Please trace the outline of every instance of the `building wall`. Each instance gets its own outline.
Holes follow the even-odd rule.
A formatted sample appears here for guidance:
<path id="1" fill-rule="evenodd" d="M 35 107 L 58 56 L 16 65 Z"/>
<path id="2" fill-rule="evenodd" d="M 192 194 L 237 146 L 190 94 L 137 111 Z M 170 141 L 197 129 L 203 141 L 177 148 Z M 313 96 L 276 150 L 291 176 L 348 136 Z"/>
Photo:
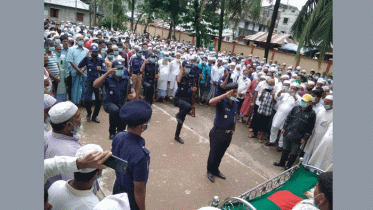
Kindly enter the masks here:
<path id="1" fill-rule="evenodd" d="M 77 16 L 75 8 L 64 7 L 62 6 L 50 4 L 44 4 L 44 17 L 45 19 L 48 18 L 55 21 L 57 20 L 60 21 L 69 21 L 73 23 L 77 23 L 78 21 L 76 20 Z M 77 12 L 79 13 L 83 13 L 83 20 L 82 24 L 88 26 L 89 26 L 89 11 L 85 10 L 78 9 Z M 58 14 L 58 18 L 56 18 L 50 17 L 50 9 L 52 8 L 57 9 L 59 10 Z"/>
<path id="2" fill-rule="evenodd" d="M 293 13 L 291 9 L 288 9 L 284 11 L 286 12 L 282 12 L 280 18 L 278 26 L 276 29 L 278 33 L 279 32 L 284 31 L 286 33 L 290 33 L 290 29 L 292 25 L 293 25 L 297 18 L 299 14 L 299 10 L 295 10 Z M 288 18 L 288 20 L 287 24 L 283 24 L 284 18 Z"/>

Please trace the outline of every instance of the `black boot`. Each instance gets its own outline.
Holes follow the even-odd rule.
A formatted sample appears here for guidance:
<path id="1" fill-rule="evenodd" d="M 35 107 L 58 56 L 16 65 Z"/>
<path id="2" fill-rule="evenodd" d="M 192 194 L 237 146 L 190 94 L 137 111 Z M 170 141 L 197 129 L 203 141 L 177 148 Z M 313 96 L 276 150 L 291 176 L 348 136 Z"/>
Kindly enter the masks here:
<path id="1" fill-rule="evenodd" d="M 287 170 L 292 167 L 292 166 L 297 158 L 297 155 L 290 155 L 289 160 L 285 168 L 285 170 Z"/>
<path id="2" fill-rule="evenodd" d="M 285 165 L 285 163 L 288 158 L 290 151 L 288 150 L 283 150 L 282 155 L 280 161 L 281 162 L 275 162 L 274 165 L 276 166 L 280 166 L 284 167 Z"/>
<path id="3" fill-rule="evenodd" d="M 184 144 L 184 141 L 179 137 L 183 123 L 178 123 L 177 126 L 175 134 L 175 138 L 174 139 L 182 144 Z"/>

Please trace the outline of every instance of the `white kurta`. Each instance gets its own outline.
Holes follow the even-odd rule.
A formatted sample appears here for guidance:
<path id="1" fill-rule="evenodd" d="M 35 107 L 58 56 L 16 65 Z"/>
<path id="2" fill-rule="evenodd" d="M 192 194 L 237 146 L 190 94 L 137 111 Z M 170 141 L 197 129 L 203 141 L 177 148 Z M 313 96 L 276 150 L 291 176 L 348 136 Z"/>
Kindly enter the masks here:
<path id="1" fill-rule="evenodd" d="M 326 171 L 332 171 L 333 169 L 333 122 L 331 122 L 328 127 L 328 128 L 319 145 L 315 150 L 308 163 L 308 164 L 323 170 Z"/>
<path id="2" fill-rule="evenodd" d="M 300 98 L 301 97 L 297 94 L 296 93 L 297 102 L 290 94 L 285 92 L 280 95 L 278 98 L 276 93 L 276 100 L 279 105 L 276 113 L 273 118 L 272 125 L 272 127 L 278 128 L 282 128 L 287 117 L 287 116 L 292 109 L 294 107 L 299 104 Z"/>
<path id="3" fill-rule="evenodd" d="M 177 82 L 177 77 L 180 72 L 180 64 L 178 60 L 176 59 L 175 59 L 169 63 L 170 70 L 168 80 L 170 83 L 169 88 L 171 92 L 170 91 L 169 95 L 174 96 L 178 87 Z"/>
<path id="4" fill-rule="evenodd" d="M 240 76 L 238 80 L 238 93 L 242 93 L 244 95 L 241 97 L 237 96 L 239 97 L 236 98 L 243 99 L 246 97 L 247 89 L 251 83 L 251 80 L 249 78 L 243 79 L 243 76 Z"/>
<path id="5" fill-rule="evenodd" d="M 167 85 L 170 71 L 169 68 L 169 63 L 167 62 L 168 63 L 164 65 L 163 62 L 164 59 L 160 59 L 162 60 L 158 61 L 159 67 L 160 78 L 158 80 L 158 89 L 165 90 L 167 90 Z"/>
<path id="6" fill-rule="evenodd" d="M 304 150 L 305 154 L 310 155 L 312 155 L 315 149 L 317 148 L 326 132 L 329 126 L 329 125 L 333 120 L 333 110 L 327 110 L 323 109 L 318 112 L 316 116 L 316 120 L 315 127 L 310 137 L 305 146 Z"/>

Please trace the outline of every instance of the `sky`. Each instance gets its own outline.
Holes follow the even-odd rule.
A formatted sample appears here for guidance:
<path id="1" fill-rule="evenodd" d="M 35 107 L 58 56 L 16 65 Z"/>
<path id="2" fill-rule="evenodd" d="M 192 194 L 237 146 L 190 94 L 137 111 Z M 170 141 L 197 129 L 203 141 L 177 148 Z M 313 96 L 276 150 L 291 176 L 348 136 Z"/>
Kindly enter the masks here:
<path id="1" fill-rule="evenodd" d="M 283 4 L 285 4 L 289 3 L 289 5 L 294 6 L 296 6 L 300 11 L 302 7 L 307 1 L 308 0 L 281 0 L 282 5 Z M 269 0 L 263 0 L 262 2 L 262 6 L 266 6 L 270 5 L 268 1 Z M 276 0 L 271 1 L 273 2 L 272 4 L 273 6 Z"/>

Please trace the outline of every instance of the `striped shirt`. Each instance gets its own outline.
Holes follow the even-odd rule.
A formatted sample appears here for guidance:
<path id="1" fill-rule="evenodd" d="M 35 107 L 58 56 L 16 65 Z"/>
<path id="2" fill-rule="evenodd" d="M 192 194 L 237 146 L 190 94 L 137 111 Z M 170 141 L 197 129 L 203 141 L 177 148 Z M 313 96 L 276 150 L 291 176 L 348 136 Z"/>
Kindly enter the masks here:
<path id="1" fill-rule="evenodd" d="M 273 102 L 273 97 L 270 92 L 265 91 L 263 97 L 263 98 L 260 102 L 258 109 L 258 113 L 266 116 L 270 116 L 272 113 L 273 108 L 275 104 L 275 102 Z M 259 95 L 258 97 L 260 97 Z"/>
<path id="2" fill-rule="evenodd" d="M 76 152 L 81 146 L 80 140 L 75 136 L 72 137 L 61 134 L 56 133 L 52 130 L 47 133 L 44 137 L 44 143 L 46 147 L 45 158 L 52 158 L 56 156 L 68 156 L 75 157 Z M 49 178 L 46 185 L 47 189 L 54 182 L 58 180 L 64 180 L 66 181 L 74 178 L 73 173 L 68 173 L 70 174 L 60 174 L 56 176 Z"/>
<path id="3" fill-rule="evenodd" d="M 59 77 L 59 70 L 58 66 L 57 57 L 55 53 L 52 53 L 52 55 L 47 55 L 48 57 L 48 68 L 51 73 L 56 77 Z M 52 77 L 51 76 L 52 81 L 54 81 Z"/>

